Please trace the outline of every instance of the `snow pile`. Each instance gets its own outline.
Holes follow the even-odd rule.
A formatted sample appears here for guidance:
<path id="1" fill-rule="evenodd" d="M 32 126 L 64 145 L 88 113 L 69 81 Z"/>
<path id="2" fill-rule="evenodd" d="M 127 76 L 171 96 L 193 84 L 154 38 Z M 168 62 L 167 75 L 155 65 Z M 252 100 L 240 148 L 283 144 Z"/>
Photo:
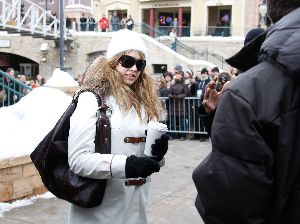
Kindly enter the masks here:
<path id="1" fill-rule="evenodd" d="M 17 103 L 11 106 L 0 108 L 0 134 L 1 138 L 0 145 L 0 160 L 27 155 L 30 154 L 44 137 L 54 126 L 72 100 L 72 98 L 65 93 L 58 89 L 43 86 L 34 89 L 24 97 Z M 49 80 L 48 86 L 55 87 L 55 85 L 62 86 L 74 86 L 74 81 L 68 73 L 66 73 L 71 79 L 62 76 L 64 75 L 58 76 L 59 72 L 54 72 L 52 81 Z"/>
<path id="2" fill-rule="evenodd" d="M 52 193 L 48 192 L 42 195 L 36 196 L 35 196 L 29 199 L 19 200 L 16 201 L 12 203 L 0 203 L 0 217 L 2 217 L 2 214 L 11 210 L 12 209 L 25 206 L 32 204 L 33 204 L 34 201 L 38 199 L 47 199 L 55 197 Z"/>
<path id="3" fill-rule="evenodd" d="M 53 72 L 52 77 L 43 85 L 47 87 L 52 87 L 57 88 L 65 92 L 74 92 L 79 88 L 79 84 L 66 72 L 62 71 L 58 68 L 56 68 Z"/>

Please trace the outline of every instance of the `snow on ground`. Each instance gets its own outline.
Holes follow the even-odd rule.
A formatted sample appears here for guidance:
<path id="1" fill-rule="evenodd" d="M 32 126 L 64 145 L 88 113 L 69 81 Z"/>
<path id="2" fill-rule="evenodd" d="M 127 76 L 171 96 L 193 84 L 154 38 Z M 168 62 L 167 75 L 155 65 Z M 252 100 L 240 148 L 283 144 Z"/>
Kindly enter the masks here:
<path id="1" fill-rule="evenodd" d="M 10 211 L 12 209 L 25 206 L 32 204 L 38 199 L 47 199 L 55 197 L 52 193 L 48 192 L 42 195 L 36 196 L 35 196 L 29 199 L 18 200 L 14 202 L 10 203 L 0 203 L 0 217 L 4 216 L 3 215 L 3 213 Z"/>
<path id="2" fill-rule="evenodd" d="M 79 85 L 72 79 L 68 73 L 55 69 L 52 78 L 42 87 L 38 87 L 34 89 L 24 97 L 17 103 L 11 106 L 0 108 L 0 134 L 1 138 L 0 145 L 0 160 L 27 155 L 29 155 L 43 138 L 54 126 L 72 100 L 72 98 L 60 90 L 55 88 L 55 85 L 69 87 L 71 88 Z"/>

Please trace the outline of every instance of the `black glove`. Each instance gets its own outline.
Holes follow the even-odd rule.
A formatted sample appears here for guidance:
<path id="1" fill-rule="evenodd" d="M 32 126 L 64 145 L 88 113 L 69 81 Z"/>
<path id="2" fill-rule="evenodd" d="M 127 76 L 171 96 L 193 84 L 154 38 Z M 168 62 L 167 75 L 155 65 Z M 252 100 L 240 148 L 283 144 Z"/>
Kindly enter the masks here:
<path id="1" fill-rule="evenodd" d="M 155 172 L 159 172 L 160 168 L 159 163 L 152 159 L 148 157 L 137 157 L 133 155 L 129 156 L 131 157 L 127 157 L 126 161 L 125 170 L 126 178 L 136 178 L 140 177 L 145 178 Z"/>
<path id="2" fill-rule="evenodd" d="M 163 134 L 160 139 L 156 139 L 155 142 L 155 144 L 152 144 L 152 150 L 151 152 L 153 156 L 156 156 L 150 158 L 157 160 L 155 161 L 160 162 L 163 158 L 166 153 L 167 153 L 168 147 L 169 136 L 167 134 Z"/>

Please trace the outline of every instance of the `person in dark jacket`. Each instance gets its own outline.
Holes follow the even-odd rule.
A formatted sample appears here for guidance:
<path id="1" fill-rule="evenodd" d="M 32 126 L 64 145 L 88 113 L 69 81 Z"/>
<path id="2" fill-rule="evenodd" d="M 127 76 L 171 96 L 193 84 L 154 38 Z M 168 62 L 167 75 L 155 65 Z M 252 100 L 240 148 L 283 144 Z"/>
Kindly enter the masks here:
<path id="1" fill-rule="evenodd" d="M 158 96 L 161 97 L 168 97 L 169 93 L 169 89 L 167 88 L 167 84 L 165 79 L 163 77 L 162 75 L 162 77 L 158 77 L 156 81 L 157 82 Z"/>
<path id="2" fill-rule="evenodd" d="M 258 61 L 259 52 L 261 44 L 265 40 L 267 32 L 260 28 L 251 29 L 246 35 L 244 42 L 244 48 L 235 55 L 230 58 L 225 60 L 228 64 L 233 65 L 238 65 L 241 70 L 238 72 L 244 72 L 250 68 L 256 65 Z M 216 108 L 220 99 L 230 82 L 228 79 L 228 81 L 221 90 L 222 91 L 217 91 L 217 83 L 215 80 L 211 80 L 207 85 L 202 97 L 202 102 L 197 109 L 197 113 L 201 120 L 201 124 L 204 125 L 209 136 L 211 136 L 211 128 L 215 113 Z M 248 60 L 247 58 L 248 57 L 252 60 Z M 257 39 L 256 42 L 252 40 Z M 240 59 L 243 58 L 243 60 Z"/>
<path id="3" fill-rule="evenodd" d="M 268 14 L 275 24 L 268 30 L 249 43 L 236 55 L 228 61 L 230 65 L 239 69 L 244 72 L 242 76 L 232 81 L 224 92 L 216 110 L 211 129 L 212 151 L 208 156 L 193 172 L 193 177 L 198 193 L 195 204 L 202 218 L 206 224 L 229 224 L 280 223 L 295 224 L 300 222 L 300 203 L 300 66 L 299 62 L 300 58 L 300 2 L 295 0 L 268 0 Z"/>
<path id="4" fill-rule="evenodd" d="M 84 14 L 84 12 L 80 18 L 80 31 L 86 31 L 87 23 L 87 19 Z"/>
<path id="5" fill-rule="evenodd" d="M 184 75 L 183 71 L 176 71 L 175 74 L 175 83 L 170 87 L 169 92 L 169 117 L 171 128 L 171 130 L 181 131 L 180 132 L 179 134 L 180 140 L 185 140 L 186 136 L 186 134 L 182 132 L 186 131 L 186 122 L 185 118 L 189 117 L 188 116 L 187 111 L 187 105 L 185 102 L 184 98 L 189 96 L 189 90 L 188 86 L 184 83 L 183 75 Z M 176 138 L 175 133 L 170 133 L 171 137 Z"/>
<path id="6" fill-rule="evenodd" d="M 196 100 L 192 103 L 194 103 L 195 111 L 199 110 L 198 109 L 202 104 L 203 99 L 206 86 L 210 81 L 209 76 L 208 70 L 207 68 L 203 68 L 201 71 L 197 71 L 197 82 L 191 85 L 190 91 L 192 97 L 196 97 L 200 100 Z M 199 119 L 196 115 L 195 127 L 195 130 L 199 132 L 205 133 L 206 131 L 204 127 L 200 121 L 199 123 Z M 202 142 L 206 141 L 208 138 L 207 134 L 194 134 L 192 140 L 198 140 L 198 139 Z"/>
<path id="7" fill-rule="evenodd" d="M 112 27 L 112 31 L 118 31 L 119 29 L 120 20 L 118 14 L 117 16 L 117 11 L 114 11 L 113 15 L 110 20 L 111 25 Z"/>
<path id="8" fill-rule="evenodd" d="M 89 31 L 94 31 L 95 27 L 95 18 L 94 20 L 93 16 L 90 16 L 87 21 L 88 25 L 88 26 Z"/>
<path id="9" fill-rule="evenodd" d="M 127 29 L 132 30 L 133 30 L 134 26 L 134 22 L 130 14 L 129 17 L 126 21 L 126 23 Z"/>

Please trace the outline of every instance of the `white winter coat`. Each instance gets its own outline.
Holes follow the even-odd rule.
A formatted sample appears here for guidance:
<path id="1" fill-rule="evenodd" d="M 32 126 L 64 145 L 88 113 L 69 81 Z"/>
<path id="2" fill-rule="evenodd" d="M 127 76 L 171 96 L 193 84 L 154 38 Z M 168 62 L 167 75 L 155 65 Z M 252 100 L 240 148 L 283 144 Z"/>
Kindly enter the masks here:
<path id="1" fill-rule="evenodd" d="M 139 156 L 143 156 L 145 143 L 131 144 L 133 143 L 124 143 L 124 137 L 145 137 L 145 133 L 147 121 L 144 110 L 142 110 L 142 122 L 138 117 L 136 111 L 133 107 L 125 117 L 113 97 L 108 97 L 106 100 L 107 105 L 112 109 L 111 124 L 111 132 L 112 136 L 111 147 L 111 154 L 93 154 L 95 147 L 94 143 L 95 135 L 96 112 L 98 107 L 95 96 L 89 92 L 85 92 L 80 95 L 77 108 L 72 116 L 70 122 L 69 141 L 69 162 L 71 170 L 75 173 L 81 176 L 98 179 L 108 179 L 105 193 L 103 201 L 100 206 L 93 208 L 81 208 L 71 204 L 69 218 L 69 224 L 142 224 L 147 223 L 146 214 L 146 205 L 148 197 L 149 183 L 150 178 L 147 179 L 147 183 L 140 187 L 136 186 L 125 186 L 125 165 L 127 156 L 134 155 Z"/>

